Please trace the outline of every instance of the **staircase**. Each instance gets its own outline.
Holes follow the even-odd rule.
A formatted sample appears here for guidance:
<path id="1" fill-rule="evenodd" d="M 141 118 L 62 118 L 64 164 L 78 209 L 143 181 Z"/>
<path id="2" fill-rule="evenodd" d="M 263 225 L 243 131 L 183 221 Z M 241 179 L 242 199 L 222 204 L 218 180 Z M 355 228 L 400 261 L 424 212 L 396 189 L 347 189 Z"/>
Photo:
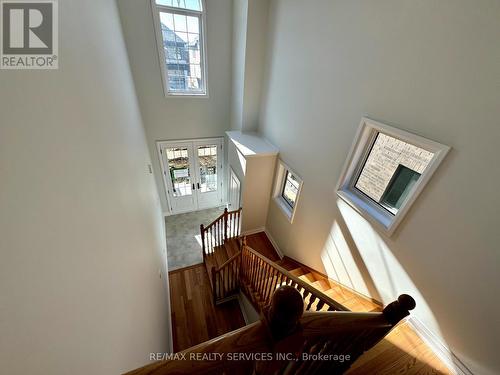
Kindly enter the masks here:
<path id="1" fill-rule="evenodd" d="M 241 228 L 241 209 L 229 212 L 226 208 L 223 214 L 206 227 L 200 226 L 204 264 L 208 273 L 215 303 L 219 304 L 237 296 L 240 290 L 244 292 L 259 312 L 270 300 L 273 291 L 281 285 L 294 285 L 303 295 L 307 306 L 315 311 L 346 311 L 369 312 L 382 311 L 383 307 L 380 303 L 361 295 L 332 280 L 315 270 L 288 257 L 274 262 L 248 246 L 240 236 Z"/>
<path id="2" fill-rule="evenodd" d="M 240 234 L 241 230 L 241 208 L 234 211 L 228 211 L 226 207 L 223 213 L 208 226 L 200 225 L 200 229 L 203 259 L 209 276 L 215 303 L 219 304 L 234 296 L 238 292 L 239 286 L 239 278 L 241 246 Z"/>
<path id="3" fill-rule="evenodd" d="M 242 292 L 246 295 L 262 317 L 260 321 L 183 351 L 178 358 L 154 363 L 133 371 L 128 375 L 179 374 L 260 374 L 264 375 L 287 374 L 344 374 L 361 355 L 381 340 L 415 307 L 415 301 L 409 296 L 403 295 L 383 309 L 373 302 L 362 301 L 362 297 L 330 280 L 325 276 L 289 258 L 274 262 L 248 246 L 245 237 L 240 238 L 241 209 L 231 212 L 225 211 L 218 219 L 206 227 L 200 226 L 204 261 L 207 268 L 215 304 L 220 304 Z M 348 307 L 359 307 L 368 312 L 351 312 Z M 210 359 L 215 353 L 219 354 L 216 359 Z M 262 353 L 269 355 L 264 360 Z M 337 301 L 341 299 L 347 306 Z M 239 360 L 230 359 L 236 356 Z"/>
<path id="4" fill-rule="evenodd" d="M 296 261 L 286 256 L 281 260 L 276 263 L 298 278 L 307 283 L 316 289 L 344 306 L 349 310 L 359 312 L 369 312 L 382 311 L 384 307 L 378 302 L 361 295 L 338 283 L 328 278 L 329 277 Z"/>

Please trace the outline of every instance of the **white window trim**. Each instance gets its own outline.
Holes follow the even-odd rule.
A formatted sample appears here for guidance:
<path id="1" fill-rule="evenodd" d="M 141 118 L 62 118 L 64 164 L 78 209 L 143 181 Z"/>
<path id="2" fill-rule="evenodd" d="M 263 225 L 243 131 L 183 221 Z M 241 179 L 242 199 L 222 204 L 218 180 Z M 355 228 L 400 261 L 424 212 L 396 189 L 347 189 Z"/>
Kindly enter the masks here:
<path id="1" fill-rule="evenodd" d="M 278 166 L 273 193 L 273 200 L 281 210 L 290 223 L 293 223 L 293 221 L 299 201 L 302 188 L 303 184 L 303 180 L 296 172 L 286 165 L 283 161 L 279 160 Z M 282 196 L 283 187 L 285 182 L 287 171 L 295 176 L 299 181 L 299 186 L 295 203 L 293 209 L 285 200 Z"/>
<path id="2" fill-rule="evenodd" d="M 171 7 L 157 4 L 155 0 L 151 0 L 151 6 L 159 61 L 162 78 L 163 89 L 165 97 L 209 98 L 208 83 L 208 72 L 206 52 L 207 50 L 206 43 L 206 18 L 207 10 L 205 0 L 200 0 L 202 5 L 202 11 L 191 10 L 182 8 Z M 201 41 L 200 46 L 200 57 L 202 65 L 202 74 L 204 85 L 204 91 L 199 93 L 191 92 L 187 92 L 169 91 L 169 81 L 167 68 L 165 63 L 166 59 L 165 52 L 163 45 L 163 38 L 161 30 L 161 24 L 159 14 L 161 10 L 182 15 L 200 17 L 200 37 Z"/>
<path id="3" fill-rule="evenodd" d="M 449 151 L 450 147 L 442 144 L 385 124 L 363 117 L 345 163 L 337 187 L 337 195 L 345 201 L 365 218 L 382 229 L 390 236 L 392 235 L 408 211 Z M 385 134 L 434 153 L 433 157 L 423 173 L 416 183 L 411 194 L 405 200 L 395 216 L 390 213 L 378 204 L 361 193 L 354 186 L 374 143 L 378 132 Z"/>

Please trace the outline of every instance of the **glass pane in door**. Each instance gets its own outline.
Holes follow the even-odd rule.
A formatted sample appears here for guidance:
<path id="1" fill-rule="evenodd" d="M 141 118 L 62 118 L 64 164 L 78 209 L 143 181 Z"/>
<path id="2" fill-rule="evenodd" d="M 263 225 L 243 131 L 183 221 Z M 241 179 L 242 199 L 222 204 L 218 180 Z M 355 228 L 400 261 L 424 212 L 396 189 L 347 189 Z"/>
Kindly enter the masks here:
<path id="1" fill-rule="evenodd" d="M 198 157 L 200 172 L 200 184 L 199 188 L 201 193 L 204 193 L 217 191 L 217 145 L 205 145 L 197 147 L 198 153 Z"/>
<path id="2" fill-rule="evenodd" d="M 170 176 L 172 183 L 174 197 L 179 197 L 192 195 L 192 186 L 190 170 L 188 149 L 184 147 L 180 148 L 167 148 L 167 156 Z"/>

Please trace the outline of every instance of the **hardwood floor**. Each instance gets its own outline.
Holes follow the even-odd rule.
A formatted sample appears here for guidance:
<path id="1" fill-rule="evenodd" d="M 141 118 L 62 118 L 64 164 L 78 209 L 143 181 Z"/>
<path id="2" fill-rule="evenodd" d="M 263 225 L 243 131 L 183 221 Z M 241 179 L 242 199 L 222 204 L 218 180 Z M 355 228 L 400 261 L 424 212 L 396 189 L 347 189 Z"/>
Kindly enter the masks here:
<path id="1" fill-rule="evenodd" d="M 272 261 L 277 262 L 281 259 L 267 236 L 265 232 L 261 232 L 246 236 L 247 241 L 247 245 L 260 253 Z"/>
<path id="2" fill-rule="evenodd" d="M 402 323 L 396 327 L 378 344 L 359 358 L 346 373 L 346 375 L 364 375 L 368 374 L 385 375 L 395 374 L 416 375 L 452 375 L 450 371 L 436 356 L 407 323 Z"/>
<path id="3" fill-rule="evenodd" d="M 229 301 L 219 306 L 214 305 L 208 277 L 204 264 L 200 264 L 191 267 L 169 272 L 171 306 L 172 310 L 173 350 L 177 352 L 198 344 L 244 326 L 245 322 L 237 300 Z"/>

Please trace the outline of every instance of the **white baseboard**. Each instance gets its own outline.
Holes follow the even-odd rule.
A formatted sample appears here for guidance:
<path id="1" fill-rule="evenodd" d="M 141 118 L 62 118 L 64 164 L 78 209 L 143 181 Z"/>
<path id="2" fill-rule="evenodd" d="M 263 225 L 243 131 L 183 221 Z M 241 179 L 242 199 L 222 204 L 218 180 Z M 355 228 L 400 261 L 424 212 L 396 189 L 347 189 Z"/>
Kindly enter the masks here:
<path id="1" fill-rule="evenodd" d="M 257 234 L 255 233 L 265 232 L 265 227 L 259 227 L 261 228 L 250 229 L 252 230 L 247 230 L 241 233 L 241 235 L 245 236 L 250 235 Z"/>
<path id="2" fill-rule="evenodd" d="M 281 259 L 283 259 L 284 255 L 284 254 L 279 247 L 277 243 L 269 232 L 266 227 L 265 230 L 264 230 L 268 238 L 278 254 Z"/>
<path id="3" fill-rule="evenodd" d="M 416 317 L 409 317 L 406 321 L 414 330 L 417 334 L 430 348 L 436 355 L 448 368 L 454 375 L 474 375 L 457 356 L 445 345 L 441 341 L 437 336 L 433 333 Z"/>

